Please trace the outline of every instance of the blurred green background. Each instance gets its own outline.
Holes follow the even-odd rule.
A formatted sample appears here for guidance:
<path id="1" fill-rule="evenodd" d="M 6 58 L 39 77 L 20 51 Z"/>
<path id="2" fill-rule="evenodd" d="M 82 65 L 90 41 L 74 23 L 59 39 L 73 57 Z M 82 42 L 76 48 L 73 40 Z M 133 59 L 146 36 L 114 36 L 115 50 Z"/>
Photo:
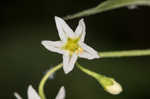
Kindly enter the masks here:
<path id="1" fill-rule="evenodd" d="M 66 15 L 70 14 L 95 6 L 104 0 L 36 0 L 5 0 L 0 3 L 1 14 L 0 23 L 0 38 L 1 42 L 0 49 L 0 99 L 15 99 L 13 92 L 17 91 L 25 99 L 27 98 L 27 87 L 30 83 L 37 90 L 39 82 L 47 70 L 51 68 L 56 65 L 62 61 L 62 56 L 58 54 L 47 51 L 41 44 L 41 40 L 59 40 L 57 31 L 54 20 L 54 16 L 62 17 Z M 79 59 L 80 64 L 87 68 L 99 73 L 112 77 L 113 77 L 123 86 L 124 90 L 120 95 L 114 96 L 104 91 L 102 87 L 92 78 L 82 72 L 78 68 L 74 68 L 73 72 L 67 75 L 65 75 L 62 69 L 57 72 L 54 79 L 48 81 L 46 85 L 45 90 L 48 99 L 54 99 L 60 87 L 60 86 L 64 85 L 66 89 L 66 99 L 134 99 L 150 99 L 150 56 L 146 56 L 144 57 L 138 57 L 106 59 L 100 59 L 89 61 L 85 59 Z M 86 43 L 94 48 L 99 51 L 104 51 L 138 49 L 143 49 L 150 48 L 150 19 L 150 7 L 139 7 L 133 10 L 129 10 L 128 8 L 123 8 L 106 12 L 92 16 L 84 17 L 87 28 Z M 67 21 L 70 26 L 75 29 L 78 23 L 79 19 L 75 19 Z"/>

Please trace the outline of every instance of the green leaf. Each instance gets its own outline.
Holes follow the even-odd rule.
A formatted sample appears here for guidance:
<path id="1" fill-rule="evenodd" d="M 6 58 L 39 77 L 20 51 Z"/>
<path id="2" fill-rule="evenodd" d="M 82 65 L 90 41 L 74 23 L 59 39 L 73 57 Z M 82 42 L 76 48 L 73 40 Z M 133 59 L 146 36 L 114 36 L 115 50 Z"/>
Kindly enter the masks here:
<path id="1" fill-rule="evenodd" d="M 85 10 L 82 11 L 71 15 L 69 15 L 63 18 L 67 20 L 70 19 L 72 19 L 80 17 L 88 16 L 96 14 L 110 10 L 123 7 L 127 6 L 131 6 L 133 5 L 137 6 L 141 5 L 146 6 L 150 6 L 150 0 L 109 0 L 105 1 L 96 6 L 96 7 Z"/>

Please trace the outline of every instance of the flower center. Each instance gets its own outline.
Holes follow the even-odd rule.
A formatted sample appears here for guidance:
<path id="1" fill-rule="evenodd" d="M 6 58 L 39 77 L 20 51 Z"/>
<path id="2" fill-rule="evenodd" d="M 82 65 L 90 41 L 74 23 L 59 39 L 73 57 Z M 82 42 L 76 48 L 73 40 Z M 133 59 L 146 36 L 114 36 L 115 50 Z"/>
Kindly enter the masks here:
<path id="1" fill-rule="evenodd" d="M 62 48 L 65 50 L 69 51 L 70 55 L 74 54 L 72 53 L 77 53 L 77 54 L 81 52 L 82 52 L 82 48 L 80 47 L 78 43 L 80 39 L 81 38 L 68 38 L 66 43 Z"/>

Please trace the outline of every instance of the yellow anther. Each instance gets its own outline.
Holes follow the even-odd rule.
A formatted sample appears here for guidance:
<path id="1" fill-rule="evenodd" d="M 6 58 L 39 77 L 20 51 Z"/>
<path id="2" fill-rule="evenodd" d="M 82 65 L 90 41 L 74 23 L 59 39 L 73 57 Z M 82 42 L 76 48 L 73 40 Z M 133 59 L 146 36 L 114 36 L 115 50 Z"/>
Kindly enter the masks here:
<path id="1" fill-rule="evenodd" d="M 83 49 L 79 47 L 78 51 L 79 49 L 79 53 L 82 53 L 83 51 Z"/>
<path id="2" fill-rule="evenodd" d="M 77 51 L 76 49 L 76 54 L 78 54 L 83 52 L 83 49 L 79 47 Z"/>

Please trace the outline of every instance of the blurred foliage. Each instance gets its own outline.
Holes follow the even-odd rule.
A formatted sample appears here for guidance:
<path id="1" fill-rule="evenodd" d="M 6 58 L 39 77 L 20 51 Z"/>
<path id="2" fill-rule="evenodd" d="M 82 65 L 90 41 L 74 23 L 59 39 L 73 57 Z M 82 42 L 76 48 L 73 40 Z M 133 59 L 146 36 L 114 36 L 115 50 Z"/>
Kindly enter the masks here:
<path id="1" fill-rule="evenodd" d="M 81 17 L 86 16 L 88 16 L 96 14 L 107 11 L 123 7 L 128 7 L 129 9 L 133 9 L 140 5 L 141 6 L 150 6 L 150 0 L 105 0 L 105 1 L 101 3 L 95 7 L 87 9 L 88 10 L 81 11 L 75 14 L 66 16 L 66 17 L 63 18 L 66 19 L 72 19 Z"/>

